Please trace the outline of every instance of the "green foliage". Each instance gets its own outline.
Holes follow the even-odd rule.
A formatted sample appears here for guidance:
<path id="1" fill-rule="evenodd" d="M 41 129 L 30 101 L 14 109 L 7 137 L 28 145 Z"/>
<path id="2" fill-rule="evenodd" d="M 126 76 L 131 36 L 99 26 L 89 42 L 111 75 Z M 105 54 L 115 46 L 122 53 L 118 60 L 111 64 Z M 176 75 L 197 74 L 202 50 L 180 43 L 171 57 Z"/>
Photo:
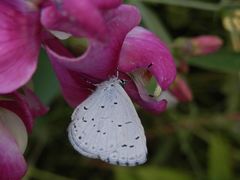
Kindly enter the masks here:
<path id="1" fill-rule="evenodd" d="M 199 57 L 193 57 L 189 62 L 190 65 L 197 66 L 206 69 L 222 72 L 232 73 L 236 73 L 240 71 L 240 54 L 232 52 L 228 50 L 223 49 L 223 50 L 216 52 L 216 53 L 205 56 Z"/>
<path id="2" fill-rule="evenodd" d="M 165 28 L 160 19 L 154 12 L 142 3 L 137 0 L 128 0 L 128 2 L 132 4 L 137 6 L 140 10 L 142 14 L 143 22 L 144 25 L 149 29 L 158 35 L 161 39 L 167 43 L 170 43 L 171 41 L 171 37 L 169 33 Z"/>
<path id="3" fill-rule="evenodd" d="M 209 167 L 208 169 L 209 177 L 210 180 L 229 180 L 233 179 L 232 174 L 232 155 L 231 146 L 227 139 L 221 136 L 221 135 L 214 134 L 210 136 L 209 149 L 208 155 L 209 161 L 208 163 Z"/>
<path id="4" fill-rule="evenodd" d="M 59 86 L 57 80 L 53 71 L 51 65 L 45 52 L 43 51 L 41 51 L 39 59 L 38 68 L 33 78 L 34 87 L 34 91 L 43 102 L 47 104 L 51 104 L 50 103 L 53 99 L 55 97 L 58 95 L 59 95 Z"/>
<path id="5" fill-rule="evenodd" d="M 200 9 L 201 10 L 218 11 L 220 7 L 218 4 L 211 3 L 198 1 L 192 0 L 140 0 L 143 2 L 154 3 L 159 4 L 157 3 L 162 4 L 164 4 L 178 6 L 190 8 Z"/>
<path id="6" fill-rule="evenodd" d="M 192 180 L 192 177 L 187 173 L 186 172 L 175 169 L 174 169 L 163 167 L 145 166 L 147 167 L 142 167 L 133 169 L 133 170 L 129 168 L 116 168 L 115 171 L 116 176 L 116 180 L 149 180 L 147 179 L 156 180 L 176 180 L 174 179 L 181 180 Z"/>

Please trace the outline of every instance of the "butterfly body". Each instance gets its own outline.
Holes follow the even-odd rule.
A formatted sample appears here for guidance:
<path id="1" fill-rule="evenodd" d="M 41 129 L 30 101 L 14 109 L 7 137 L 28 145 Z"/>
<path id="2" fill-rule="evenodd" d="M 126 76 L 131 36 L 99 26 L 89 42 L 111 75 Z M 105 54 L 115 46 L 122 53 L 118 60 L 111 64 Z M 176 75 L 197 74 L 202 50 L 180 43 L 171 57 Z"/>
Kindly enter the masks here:
<path id="1" fill-rule="evenodd" d="M 73 113 L 71 122 L 68 129 L 69 138 L 71 143 L 76 150 L 83 155 L 92 158 L 98 158 L 111 164 L 115 164 L 125 166 L 133 166 L 144 163 L 146 160 L 147 151 L 146 144 L 146 140 L 143 127 L 132 102 L 121 85 L 121 81 L 117 78 L 113 78 L 100 84 L 99 84 L 95 92 L 78 106 Z"/>

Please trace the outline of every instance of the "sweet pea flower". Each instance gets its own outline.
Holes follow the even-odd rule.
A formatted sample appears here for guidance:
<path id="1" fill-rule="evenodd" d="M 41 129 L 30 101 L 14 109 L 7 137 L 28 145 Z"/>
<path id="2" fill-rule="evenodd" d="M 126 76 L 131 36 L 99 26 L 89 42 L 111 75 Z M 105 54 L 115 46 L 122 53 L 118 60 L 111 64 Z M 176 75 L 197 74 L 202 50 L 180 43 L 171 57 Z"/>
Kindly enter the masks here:
<path id="1" fill-rule="evenodd" d="M 117 8 L 104 14 L 103 18 L 107 26 L 106 30 L 108 37 L 101 41 L 94 39 L 88 39 L 89 44 L 88 48 L 84 54 L 78 57 L 74 57 L 67 49 L 62 46 L 60 46 L 56 39 L 52 39 L 45 43 L 49 45 L 45 47 L 51 60 L 54 69 L 60 82 L 63 94 L 67 102 L 73 107 L 75 107 L 88 97 L 96 87 L 93 85 L 105 81 L 119 73 L 119 78 L 126 79 L 127 81 L 125 88 L 126 91 L 132 99 L 146 109 L 155 112 L 160 112 L 166 109 L 166 102 L 164 99 L 158 100 L 149 96 L 149 95 L 144 88 L 144 84 L 141 78 L 141 73 L 149 73 L 150 75 L 155 77 L 159 85 L 163 91 L 166 90 L 175 78 L 176 70 L 171 54 L 167 47 L 152 33 L 141 27 L 136 26 L 139 24 L 141 18 L 139 12 L 134 6 L 126 5 L 122 5 Z"/>
<path id="2" fill-rule="evenodd" d="M 37 62 L 41 44 L 46 37 L 45 36 L 49 30 L 48 28 L 54 29 L 54 23 L 61 21 L 61 26 L 58 30 L 65 30 L 65 27 L 68 27 L 74 31 L 66 31 L 74 34 L 78 31 L 89 36 L 94 36 L 94 34 L 100 35 L 104 32 L 105 26 L 102 16 L 106 11 L 119 5 L 122 2 L 118 0 L 110 0 L 102 2 L 97 0 L 66 1 L 34 0 L 36 1 L 14 0 L 9 1 L 7 0 L 1 0 L 0 3 L 0 94 L 3 94 L 12 92 L 28 82 L 31 78 L 37 67 Z M 64 13 L 64 20 L 58 17 Z M 91 16 L 86 18 L 87 14 Z"/>
<path id="3" fill-rule="evenodd" d="M 96 38 L 101 39 L 106 35 L 106 22 L 103 16 L 107 11 L 106 10 L 118 7 L 121 3 L 121 0 L 80 0 L 82 1 L 76 0 L 53 0 L 52 6 L 48 6 L 42 10 L 41 23 L 47 28 L 53 30 L 61 31 L 69 33 L 75 36 L 83 36 L 92 37 Z"/>
<path id="4" fill-rule="evenodd" d="M 31 132 L 34 121 L 34 119 L 38 116 L 45 114 L 47 110 L 45 106 L 42 105 L 38 99 L 33 93 L 30 89 L 24 89 L 24 95 L 16 91 L 12 93 L 2 96 L 0 96 L 0 160 L 0 179 L 12 179 L 17 180 L 22 178 L 25 174 L 27 169 L 27 165 L 25 160 L 23 154 L 27 146 L 27 134 Z"/>
<path id="5" fill-rule="evenodd" d="M 23 1 L 19 0 L 8 1 L 6 0 L 2 0 L 0 3 L 0 94 L 12 92 L 29 81 L 32 75 L 36 68 L 37 64 L 38 55 L 40 47 L 40 33 L 39 16 L 39 12 L 31 11 Z"/>

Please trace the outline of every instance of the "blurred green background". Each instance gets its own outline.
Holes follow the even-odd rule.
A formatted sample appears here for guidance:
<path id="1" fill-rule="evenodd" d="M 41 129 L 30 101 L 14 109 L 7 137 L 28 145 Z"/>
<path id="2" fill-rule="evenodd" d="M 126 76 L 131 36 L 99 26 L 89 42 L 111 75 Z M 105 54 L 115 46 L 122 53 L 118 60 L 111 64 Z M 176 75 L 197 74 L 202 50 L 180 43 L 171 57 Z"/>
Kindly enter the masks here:
<path id="1" fill-rule="evenodd" d="M 224 41 L 224 47 L 219 51 L 210 55 L 191 58 L 187 61 L 190 67 L 189 72 L 184 75 L 192 91 L 194 97 L 192 102 L 186 103 L 179 103 L 174 107 L 159 115 L 155 115 L 138 108 L 138 112 L 145 129 L 149 154 L 146 164 L 136 167 L 120 167 L 109 165 L 100 161 L 86 158 L 77 153 L 71 146 L 68 140 L 66 131 L 73 110 L 66 103 L 61 96 L 58 83 L 45 53 L 42 51 L 37 72 L 34 77 L 34 90 L 41 97 L 42 101 L 50 107 L 49 113 L 36 121 L 33 132 L 30 136 L 28 149 L 26 155 L 30 167 L 24 180 L 53 180 L 69 180 L 73 179 L 96 180 L 106 179 L 123 180 L 235 180 L 240 179 L 240 92 L 240 54 L 233 50 L 231 37 L 234 32 L 236 37 L 240 35 L 237 29 L 232 32 L 224 30 L 222 20 L 225 12 L 235 10 L 239 7 L 238 1 L 221 0 L 128 0 L 124 2 L 136 5 L 141 11 L 143 18 L 142 25 L 154 32 L 171 47 L 173 40 L 178 37 L 190 37 L 204 34 L 220 36 Z"/>

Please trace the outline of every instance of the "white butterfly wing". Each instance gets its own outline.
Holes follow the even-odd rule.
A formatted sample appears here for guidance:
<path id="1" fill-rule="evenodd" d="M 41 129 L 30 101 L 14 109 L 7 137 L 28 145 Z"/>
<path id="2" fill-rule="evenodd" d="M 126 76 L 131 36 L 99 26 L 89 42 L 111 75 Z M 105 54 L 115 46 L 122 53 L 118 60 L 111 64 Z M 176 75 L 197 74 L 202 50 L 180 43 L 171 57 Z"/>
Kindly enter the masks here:
<path id="1" fill-rule="evenodd" d="M 73 120 L 69 126 L 69 139 L 75 149 L 80 153 L 88 157 L 95 158 L 99 158 L 109 163 L 123 165 L 132 166 L 144 163 L 146 159 L 147 150 L 146 145 L 146 140 L 141 122 L 130 99 L 117 80 L 113 82 L 110 81 L 99 88 L 86 100 L 77 107 L 73 114 L 72 119 Z"/>

